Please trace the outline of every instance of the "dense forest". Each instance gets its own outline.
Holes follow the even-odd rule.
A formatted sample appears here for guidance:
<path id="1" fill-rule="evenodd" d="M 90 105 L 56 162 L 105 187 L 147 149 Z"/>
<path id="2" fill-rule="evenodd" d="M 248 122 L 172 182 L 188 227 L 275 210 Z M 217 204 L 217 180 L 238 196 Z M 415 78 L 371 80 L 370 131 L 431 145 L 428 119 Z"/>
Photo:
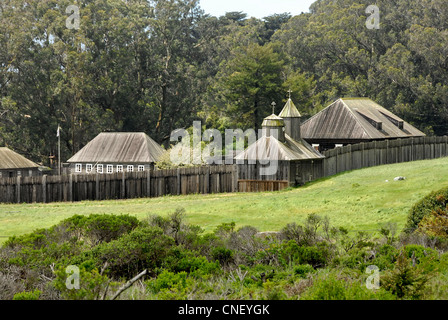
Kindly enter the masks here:
<path id="1" fill-rule="evenodd" d="M 102 131 L 142 131 L 168 147 L 170 134 L 176 128 L 190 128 L 194 120 L 201 120 L 204 126 L 221 130 L 228 128 L 257 129 L 265 116 L 271 112 L 271 102 L 275 101 L 280 109 L 287 96 L 287 90 L 292 90 L 292 97 L 303 116 L 308 118 L 341 96 L 369 97 L 430 135 L 446 135 L 448 127 L 448 30 L 448 2 L 444 0 L 377 0 L 376 4 L 380 10 L 380 29 L 367 28 L 369 0 L 319 0 L 312 4 L 309 13 L 293 16 L 287 13 L 271 15 L 262 19 L 251 18 L 242 12 L 229 12 L 220 18 L 205 14 L 198 0 L 81 0 L 0 0 L 0 145 L 10 147 L 37 162 L 48 165 L 50 156 L 57 153 L 56 129 L 61 126 L 62 160 L 66 160 Z"/>

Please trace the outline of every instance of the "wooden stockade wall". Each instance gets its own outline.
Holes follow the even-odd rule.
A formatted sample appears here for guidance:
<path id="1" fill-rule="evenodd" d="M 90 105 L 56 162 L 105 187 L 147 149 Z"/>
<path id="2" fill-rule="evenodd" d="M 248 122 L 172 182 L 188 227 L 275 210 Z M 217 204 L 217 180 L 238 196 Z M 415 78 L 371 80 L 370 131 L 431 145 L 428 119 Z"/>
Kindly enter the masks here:
<path id="1" fill-rule="evenodd" d="M 186 168 L 167 170 L 154 170 L 143 172 L 104 174 L 49 176 L 2 178 L 0 182 L 0 203 L 44 203 L 73 201 L 126 199 L 152 197 L 158 197 L 166 195 L 177 195 L 240 192 L 274 191 L 283 189 L 289 186 L 292 177 L 289 173 L 292 167 L 279 162 L 279 170 L 275 176 L 267 177 L 258 177 L 257 173 L 260 167 L 256 165 L 239 166 L 235 165 L 222 165 Z M 350 145 L 323 152 L 326 157 L 323 161 L 313 161 L 311 166 L 302 162 L 299 171 L 305 171 L 309 173 L 310 181 L 348 171 L 375 166 L 421 160 L 434 159 L 448 156 L 448 137 L 427 137 L 380 141 Z"/>
<path id="2" fill-rule="evenodd" d="M 323 176 L 331 176 L 339 173 L 368 167 L 421 160 L 426 160 L 439 158 L 448 156 L 448 136 L 441 137 L 425 137 L 380 141 L 376 141 L 345 146 L 340 148 L 337 148 L 323 152 L 326 157 L 323 162 Z"/>
<path id="3" fill-rule="evenodd" d="M 168 170 L 154 170 L 143 172 L 103 174 L 48 176 L 4 178 L 0 180 L 0 203 L 43 203 L 94 200 L 106 200 L 157 197 L 166 195 L 222 193 L 237 192 L 236 166 L 230 165 L 219 165 L 215 166 L 184 168 Z"/>

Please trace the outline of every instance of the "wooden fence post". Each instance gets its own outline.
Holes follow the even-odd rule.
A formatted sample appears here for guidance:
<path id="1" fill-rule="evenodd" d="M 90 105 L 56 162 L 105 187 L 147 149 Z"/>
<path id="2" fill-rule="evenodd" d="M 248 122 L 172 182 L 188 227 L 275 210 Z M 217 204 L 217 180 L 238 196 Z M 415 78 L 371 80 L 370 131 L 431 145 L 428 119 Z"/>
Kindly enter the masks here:
<path id="1" fill-rule="evenodd" d="M 21 193 L 20 195 L 21 189 L 21 176 L 17 176 L 16 183 L 16 193 L 17 203 L 20 203 Z"/>
<path id="2" fill-rule="evenodd" d="M 177 182 L 176 180 L 177 186 L 177 195 L 180 195 L 181 191 L 181 181 L 180 168 L 177 168 L 176 176 L 177 178 Z"/>
<path id="3" fill-rule="evenodd" d="M 207 194 L 210 194 L 211 193 L 210 182 L 210 166 L 208 166 L 206 173 L 206 190 Z"/>
<path id="4" fill-rule="evenodd" d="M 147 197 L 150 198 L 151 196 L 151 168 L 149 168 L 147 176 Z"/>
<path id="5" fill-rule="evenodd" d="M 73 176 L 72 172 L 69 176 L 69 201 L 72 202 L 73 202 Z"/>
<path id="6" fill-rule="evenodd" d="M 236 164 L 232 165 L 232 192 L 238 192 L 238 168 Z"/>
<path id="7" fill-rule="evenodd" d="M 125 183 L 125 173 L 123 169 L 122 173 L 121 182 L 121 186 L 120 195 L 121 199 L 125 199 L 126 192 Z"/>
<path id="8" fill-rule="evenodd" d="M 42 199 L 43 203 L 46 203 L 46 183 L 47 175 L 43 175 L 42 178 Z"/>
<path id="9" fill-rule="evenodd" d="M 96 173 L 96 178 L 95 193 L 95 200 L 99 200 L 100 196 L 99 198 L 99 175 L 100 174 Z"/>

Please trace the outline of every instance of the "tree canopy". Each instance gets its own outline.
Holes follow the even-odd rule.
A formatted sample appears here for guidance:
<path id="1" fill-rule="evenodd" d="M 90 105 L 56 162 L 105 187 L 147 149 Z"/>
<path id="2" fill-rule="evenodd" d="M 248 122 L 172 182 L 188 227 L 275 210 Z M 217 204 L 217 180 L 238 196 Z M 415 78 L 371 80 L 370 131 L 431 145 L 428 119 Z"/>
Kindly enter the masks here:
<path id="1" fill-rule="evenodd" d="M 198 0 L 84 0 L 75 2 L 67 0 L 0 0 L 0 145 L 8 146 L 37 162 L 49 165 L 49 156 L 57 154 L 56 129 L 61 126 L 62 160 L 66 160 L 99 133 L 105 131 L 143 131 L 168 148 L 170 134 L 174 129 L 191 127 L 194 120 L 201 120 L 205 126 L 223 131 L 229 128 L 258 128 L 263 118 L 271 113 L 273 100 L 279 107 L 287 100 L 289 88 L 296 105 L 305 117 L 311 116 L 336 99 L 348 96 L 369 97 L 428 134 L 445 135 L 448 129 L 448 30 L 448 3 L 444 0 L 378 0 L 380 29 L 366 28 L 368 0 L 319 0 L 312 4 L 310 12 L 291 17 L 290 13 L 276 14 L 261 19 L 249 18 L 245 12 L 230 12 L 220 17 L 209 16 L 200 7 Z M 73 5 L 79 9 L 79 28 L 70 27 L 73 12 L 66 9 Z"/>

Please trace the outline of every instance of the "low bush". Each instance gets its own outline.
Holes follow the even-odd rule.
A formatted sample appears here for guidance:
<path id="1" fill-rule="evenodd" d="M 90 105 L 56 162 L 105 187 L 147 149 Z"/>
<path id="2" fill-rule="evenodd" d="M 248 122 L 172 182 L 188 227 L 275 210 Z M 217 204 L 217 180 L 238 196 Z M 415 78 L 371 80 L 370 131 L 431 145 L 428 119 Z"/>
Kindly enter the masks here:
<path id="1" fill-rule="evenodd" d="M 141 272 L 146 269 L 150 272 L 152 272 L 161 266 L 168 254 L 170 249 L 174 244 L 173 238 L 166 236 L 160 228 L 156 227 L 140 227 L 127 234 L 126 234 L 117 239 L 107 243 L 103 243 L 95 247 L 91 250 L 82 254 L 71 261 L 71 264 L 77 265 L 90 266 L 99 269 L 107 262 L 107 267 L 112 277 L 130 279 Z"/>
<path id="2" fill-rule="evenodd" d="M 405 228 L 405 232 L 410 233 L 414 231 L 418 228 L 419 224 L 425 216 L 429 215 L 432 211 L 436 211 L 439 209 L 446 211 L 448 202 L 448 187 L 432 192 L 426 196 L 414 205 L 411 209 L 408 216 L 408 220 Z"/>
<path id="3" fill-rule="evenodd" d="M 381 287 L 395 295 L 401 299 L 420 299 L 424 294 L 425 287 L 429 279 L 429 275 L 414 265 L 412 259 L 407 257 L 408 253 L 405 249 L 400 251 L 400 253 L 397 258 L 394 269 L 388 270 L 381 276 Z"/>
<path id="4" fill-rule="evenodd" d="M 300 300 L 395 300 L 396 298 L 393 294 L 381 288 L 375 290 L 367 288 L 365 284 L 356 279 L 353 279 L 343 276 L 336 272 L 326 272 L 317 275 L 313 279 L 313 284 L 304 293 L 299 296 Z"/>
<path id="5" fill-rule="evenodd" d="M 17 293 L 14 295 L 13 300 L 39 300 L 39 298 L 42 293 L 42 292 L 38 290 L 33 290 L 35 291 L 26 292 L 28 291 Z"/>

